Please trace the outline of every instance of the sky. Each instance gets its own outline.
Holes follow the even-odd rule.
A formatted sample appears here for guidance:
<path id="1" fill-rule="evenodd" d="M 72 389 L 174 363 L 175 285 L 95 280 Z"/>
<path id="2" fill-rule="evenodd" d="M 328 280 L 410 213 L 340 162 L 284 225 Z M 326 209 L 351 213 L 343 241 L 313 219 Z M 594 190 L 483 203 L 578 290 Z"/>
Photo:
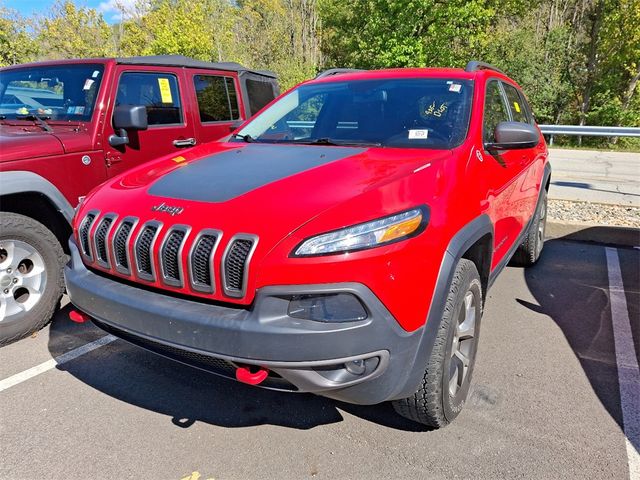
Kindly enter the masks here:
<path id="1" fill-rule="evenodd" d="M 132 5 L 136 0 L 72 0 L 78 7 L 89 7 L 94 8 L 101 12 L 108 23 L 112 23 L 117 22 L 120 18 L 120 12 L 115 3 L 120 3 L 126 6 Z M 48 9 L 50 9 L 54 3 L 54 0 L 0 0 L 0 5 L 17 11 L 24 16 L 29 16 L 35 13 L 42 14 L 46 14 Z"/>

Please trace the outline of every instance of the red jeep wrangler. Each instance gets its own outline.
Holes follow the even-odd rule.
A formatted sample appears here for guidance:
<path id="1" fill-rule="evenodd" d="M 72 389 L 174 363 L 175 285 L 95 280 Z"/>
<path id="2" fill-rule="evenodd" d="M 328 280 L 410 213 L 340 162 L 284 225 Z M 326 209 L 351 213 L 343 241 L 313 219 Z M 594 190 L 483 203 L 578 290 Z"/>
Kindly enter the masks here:
<path id="1" fill-rule="evenodd" d="M 71 301 L 104 330 L 167 357 L 253 385 L 279 390 L 311 392 L 352 403 L 369 404 L 392 400 L 400 415 L 439 428 L 456 418 L 467 397 L 475 359 L 481 317 L 487 290 L 511 258 L 526 266 L 537 261 L 543 246 L 549 167 L 545 142 L 517 85 L 495 68 L 473 61 L 464 69 L 407 69 L 326 73 L 289 91 L 242 127 L 229 142 L 203 145 L 180 156 L 171 155 L 115 178 L 88 196 L 77 211 L 65 275 Z"/>
<path id="2" fill-rule="evenodd" d="M 50 319 L 63 291 L 62 267 L 74 207 L 82 196 L 103 181 L 143 162 L 230 134 L 230 127 L 248 118 L 277 96 L 278 86 L 274 75 L 268 72 L 250 71 L 235 63 L 207 63 L 180 56 L 160 56 L 116 59 L 98 59 L 45 62 L 0 69 L 0 345 L 21 337 L 41 327 Z M 123 119 L 130 123 L 118 124 Z"/>

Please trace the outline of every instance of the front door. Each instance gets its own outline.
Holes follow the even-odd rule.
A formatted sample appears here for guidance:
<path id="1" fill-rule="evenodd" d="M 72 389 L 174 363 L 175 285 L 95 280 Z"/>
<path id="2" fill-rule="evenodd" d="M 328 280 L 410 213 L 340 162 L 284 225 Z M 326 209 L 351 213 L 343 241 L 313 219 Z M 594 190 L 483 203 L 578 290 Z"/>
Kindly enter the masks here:
<path id="1" fill-rule="evenodd" d="M 485 178 L 489 185 L 488 194 L 492 198 L 490 215 L 494 223 L 494 244 L 493 267 L 498 264 L 517 240 L 524 226 L 524 211 L 528 207 L 522 203 L 522 191 L 523 183 L 522 174 L 525 169 L 522 152 L 517 150 L 484 151 Z M 510 121 L 510 113 L 502 86 L 498 80 L 489 80 L 486 86 L 483 126 L 483 143 L 495 143 L 494 133 L 496 126 L 501 122 Z"/>
<path id="2" fill-rule="evenodd" d="M 110 147 L 107 140 L 114 130 L 110 121 L 105 127 L 106 160 L 108 175 L 113 176 L 131 168 L 164 155 L 173 154 L 179 155 L 182 150 L 195 144 L 195 132 L 191 116 L 187 114 L 185 107 L 188 103 L 184 73 L 182 69 L 138 67 L 126 65 L 120 65 L 116 74 L 116 85 L 112 97 L 115 101 L 107 115 L 108 120 L 112 118 L 114 107 L 120 105 L 142 105 L 146 107 L 149 127 L 145 130 L 127 132 L 130 141 L 128 145 L 117 147 Z"/>

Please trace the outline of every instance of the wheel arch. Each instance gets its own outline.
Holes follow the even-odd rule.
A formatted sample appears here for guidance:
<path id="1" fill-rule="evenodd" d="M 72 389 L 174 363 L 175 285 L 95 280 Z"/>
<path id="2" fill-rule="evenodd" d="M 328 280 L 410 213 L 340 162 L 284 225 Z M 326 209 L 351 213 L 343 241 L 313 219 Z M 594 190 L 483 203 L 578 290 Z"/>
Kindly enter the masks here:
<path id="1" fill-rule="evenodd" d="M 47 227 L 56 237 L 66 252 L 68 248 L 67 241 L 71 233 L 71 221 L 75 211 L 62 193 L 50 182 L 44 178 L 32 172 L 24 171 L 11 171 L 0 173 L 0 211 L 20 214 L 32 218 Z"/>
<path id="2" fill-rule="evenodd" d="M 481 214 L 461 228 L 451 240 L 443 256 L 429 310 L 417 353 L 407 381 L 392 399 L 406 398 L 415 392 L 422 379 L 424 368 L 431 354 L 438 331 L 440 327 L 448 293 L 457 264 L 462 257 L 468 259 L 475 263 L 478 269 L 483 287 L 483 302 L 489 285 L 490 269 L 493 251 L 493 239 L 494 233 L 492 221 L 487 214 Z"/>

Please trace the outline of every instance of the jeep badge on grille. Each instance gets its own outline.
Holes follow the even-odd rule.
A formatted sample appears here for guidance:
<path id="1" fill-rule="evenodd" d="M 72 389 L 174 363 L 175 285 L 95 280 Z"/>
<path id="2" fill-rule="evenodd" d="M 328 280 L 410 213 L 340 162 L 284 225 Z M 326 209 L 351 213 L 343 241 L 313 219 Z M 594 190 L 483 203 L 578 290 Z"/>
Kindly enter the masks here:
<path id="1" fill-rule="evenodd" d="M 151 208 L 152 211 L 164 212 L 168 213 L 172 216 L 178 215 L 182 213 L 185 209 L 182 207 L 172 206 L 166 205 L 164 202 L 159 205 L 156 205 Z"/>

